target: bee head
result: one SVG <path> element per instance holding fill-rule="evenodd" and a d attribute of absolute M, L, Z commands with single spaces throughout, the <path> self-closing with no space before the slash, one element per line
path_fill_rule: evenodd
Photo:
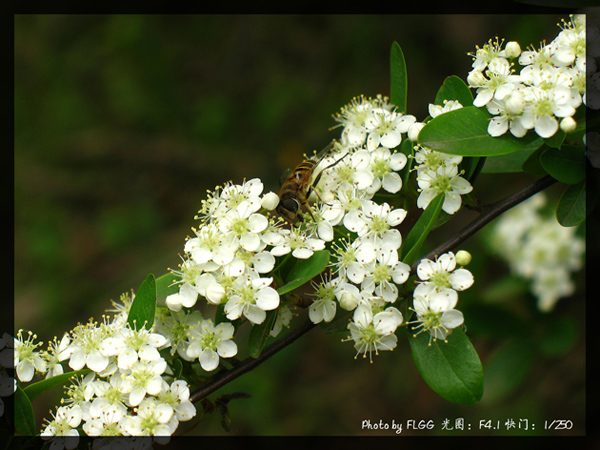
<path fill-rule="evenodd" d="M 279 214 L 287 220 L 293 223 L 297 220 L 297 213 L 299 209 L 300 205 L 298 201 L 294 198 L 285 198 L 280 200 L 280 202 L 276 209 Z"/>

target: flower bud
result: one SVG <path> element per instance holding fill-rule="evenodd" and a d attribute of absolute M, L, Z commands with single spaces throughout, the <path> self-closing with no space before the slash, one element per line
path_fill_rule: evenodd
<path fill-rule="evenodd" d="M 279 197 L 276 193 L 272 192 L 269 192 L 262 197 L 261 202 L 261 206 L 267 210 L 269 211 L 273 211 L 278 206 L 279 202 Z"/>
<path fill-rule="evenodd" d="M 577 127 L 577 122 L 571 117 L 566 117 L 561 121 L 560 126 L 560 128 L 566 133 L 570 133 L 574 131 Z"/>
<path fill-rule="evenodd" d="M 225 290 L 223 286 L 219 284 L 210 284 L 206 289 L 206 298 L 210 303 L 219 305 L 221 301 L 225 294 Z"/>
<path fill-rule="evenodd" d="M 455 258 L 456 261 L 458 265 L 464 266 L 468 265 L 471 261 L 472 260 L 472 256 L 469 252 L 462 250 L 461 250 L 456 253 Z"/>
<path fill-rule="evenodd" d="M 349 292 L 344 292 L 341 296 L 339 300 L 340 307 L 344 309 L 345 310 L 350 311 L 354 310 L 357 306 L 358 305 L 358 301 L 355 295 Z"/>
<path fill-rule="evenodd" d="M 417 142 L 418 138 L 418 136 L 421 130 L 425 125 L 424 123 L 419 122 L 415 122 L 409 127 L 408 134 L 409 139 L 414 142 Z"/>
<path fill-rule="evenodd" d="M 506 56 L 510 58 L 515 58 L 519 56 L 521 52 L 521 48 L 518 42 L 514 41 L 513 41 L 506 43 L 505 52 Z"/>

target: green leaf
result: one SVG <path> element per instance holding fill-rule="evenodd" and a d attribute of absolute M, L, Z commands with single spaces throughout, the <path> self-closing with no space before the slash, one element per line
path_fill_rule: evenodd
<path fill-rule="evenodd" d="M 491 115 L 484 110 L 473 106 L 469 106 L 460 109 L 441 114 L 426 124 L 419 134 L 419 143 L 434 150 L 446 153 L 465 156 L 491 156 L 511 153 L 527 147 L 531 147 L 533 142 L 539 140 L 541 145 L 542 140 L 534 133 L 529 133 L 521 138 L 517 138 L 508 133 L 502 136 L 496 137 L 490 136 L 487 131 L 488 123 Z"/>
<path fill-rule="evenodd" d="M 485 173 L 507 173 L 522 172 L 524 163 L 537 151 L 537 147 L 535 148 L 524 148 L 515 152 L 508 154 L 491 156 L 487 158 L 483 171 Z"/>
<path fill-rule="evenodd" d="M 566 137 L 566 133 L 563 130 L 559 129 L 558 130 L 554 135 L 549 138 L 545 138 L 544 140 L 544 144 L 545 144 L 549 147 L 553 148 L 560 149 Z"/>
<path fill-rule="evenodd" d="M 586 181 L 580 182 L 582 183 L 567 186 L 559 200 L 556 211 L 556 217 L 558 221 L 562 226 L 567 227 L 576 226 L 585 220 L 586 216 Z"/>
<path fill-rule="evenodd" d="M 540 154 L 540 162 L 545 171 L 554 178 L 562 183 L 571 184 L 577 184 L 585 180 L 586 163 L 585 146 L 579 146 L 564 145 L 561 149 L 547 148 Z"/>
<path fill-rule="evenodd" d="M 417 221 L 404 240 L 401 249 L 401 260 L 410 266 L 415 260 L 417 254 L 426 238 L 436 222 L 440 213 L 445 198 L 445 194 L 440 194 L 433 200 L 430 203 Z"/>
<path fill-rule="evenodd" d="M 294 260 L 296 261 L 284 280 L 286 284 L 277 289 L 277 292 L 281 295 L 290 292 L 303 285 L 324 271 L 328 265 L 330 256 L 329 251 L 325 250 L 315 252 L 311 258 L 304 260 Z"/>
<path fill-rule="evenodd" d="M 408 335 L 414 361 L 425 382 L 437 393 L 451 402 L 462 404 L 473 404 L 480 400 L 483 394 L 484 386 L 483 370 L 480 359 L 470 341 L 461 328 L 456 328 L 447 338 L 447 343 L 440 340 L 430 342 L 430 335 L 426 332 L 422 332 L 415 337 Z"/>
<path fill-rule="evenodd" d="M 436 95 L 434 103 L 437 105 L 444 106 L 444 100 L 449 100 L 447 101 L 455 100 L 459 101 L 463 107 L 471 106 L 473 101 L 473 96 L 471 90 L 465 82 L 458 76 L 454 75 L 447 77 Z"/>
<path fill-rule="evenodd" d="M 252 358 L 258 358 L 260 355 L 266 343 L 272 329 L 278 313 L 277 309 L 276 310 L 268 311 L 265 319 L 262 323 L 253 325 L 249 335 L 248 347 L 249 353 Z"/>
<path fill-rule="evenodd" d="M 505 398 L 516 390 L 527 376 L 530 371 L 533 362 L 534 354 L 532 346 L 525 343 L 521 340 L 516 340 L 504 346 L 490 358 L 486 366 L 486 389 L 485 402 L 495 402 Z"/>
<path fill-rule="evenodd" d="M 157 294 L 155 277 L 150 273 L 141 285 L 136 294 L 129 313 L 128 322 L 132 329 L 139 330 L 146 326 L 146 329 L 150 329 L 154 322 L 155 313 L 157 302 Z"/>
<path fill-rule="evenodd" d="M 80 376 L 89 372 L 89 369 L 81 369 L 83 370 L 69 372 L 46 379 L 40 381 L 27 386 L 22 390 L 26 393 L 30 400 L 33 400 L 40 395 L 50 389 L 56 386 L 63 385 L 68 382 L 71 378 Z"/>
<path fill-rule="evenodd" d="M 14 394 L 14 424 L 19 433 L 25 436 L 33 436 L 37 435 L 33 407 L 30 399 L 21 387 L 17 386 L 17 389 Z"/>
<path fill-rule="evenodd" d="M 406 112 L 407 108 L 407 74 L 406 65 L 403 53 L 398 43 L 394 42 L 391 49 L 390 56 L 390 69 L 391 79 L 390 102 L 398 108 L 402 112 Z"/>
<path fill-rule="evenodd" d="M 170 272 L 163 275 L 156 279 L 156 287 L 157 299 L 163 303 L 167 296 L 173 294 L 177 293 L 179 290 L 179 284 L 173 284 L 182 279 L 177 275 Z"/>

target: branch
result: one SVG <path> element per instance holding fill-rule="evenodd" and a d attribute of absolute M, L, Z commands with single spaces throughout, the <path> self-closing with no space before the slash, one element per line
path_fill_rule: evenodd
<path fill-rule="evenodd" d="M 236 378 L 253 369 L 315 327 L 315 324 L 307 320 L 306 322 L 288 333 L 280 339 L 264 349 L 258 358 L 247 358 L 233 368 L 229 370 L 219 372 L 209 383 L 191 394 L 190 401 L 196 403 L 231 381 Z"/>
<path fill-rule="evenodd" d="M 459 232 L 456 236 L 450 239 L 423 257 L 431 259 L 456 247 L 502 213 L 528 198 L 552 185 L 557 181 L 548 176 L 540 179 L 531 185 L 516 193 L 485 208 L 483 213 Z M 308 320 L 297 328 L 291 331 L 280 339 L 264 349 L 258 358 L 247 358 L 231 369 L 219 372 L 213 377 L 209 383 L 191 394 L 190 401 L 195 403 L 203 399 L 229 382 L 253 369 L 315 327 L 313 323 Z M 416 271 L 420 259 L 413 264 L 412 271 Z"/>
<path fill-rule="evenodd" d="M 547 188 L 557 181 L 549 176 L 545 176 L 520 191 L 484 208 L 481 215 L 466 226 L 457 234 L 430 252 L 421 259 L 433 259 L 438 256 L 457 247 L 487 224 L 504 212 L 513 207 L 537 193 Z M 417 260 L 412 267 L 412 272 L 415 272 L 420 260 Z"/>

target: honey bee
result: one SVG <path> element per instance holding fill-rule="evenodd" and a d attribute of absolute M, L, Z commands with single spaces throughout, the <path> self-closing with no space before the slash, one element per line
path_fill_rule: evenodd
<path fill-rule="evenodd" d="M 290 223 L 294 223 L 301 219 L 299 213 L 302 207 L 306 207 L 311 216 L 313 214 L 308 206 L 308 199 L 313 191 L 316 194 L 315 188 L 320 180 L 324 171 L 338 164 L 344 157 L 341 158 L 329 165 L 319 172 L 311 183 L 312 176 L 316 168 L 330 151 L 335 146 L 333 140 L 330 144 L 313 157 L 305 160 L 296 167 L 282 184 L 279 195 L 280 201 L 276 209 L 283 218 Z"/>

